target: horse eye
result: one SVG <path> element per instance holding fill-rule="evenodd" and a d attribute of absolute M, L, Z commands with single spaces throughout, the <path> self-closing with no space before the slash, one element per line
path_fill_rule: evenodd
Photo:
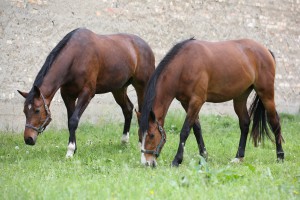
<path fill-rule="evenodd" d="M 40 111 L 40 109 L 36 109 L 35 112 L 37 115 Z"/>
<path fill-rule="evenodd" d="M 150 139 L 153 139 L 154 138 L 154 134 L 152 133 L 149 134 Z"/>

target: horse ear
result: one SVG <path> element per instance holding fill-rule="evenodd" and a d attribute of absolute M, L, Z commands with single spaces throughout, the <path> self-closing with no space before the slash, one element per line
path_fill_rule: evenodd
<path fill-rule="evenodd" d="M 40 89 L 36 86 L 34 86 L 34 91 L 35 97 L 40 97 Z"/>
<path fill-rule="evenodd" d="M 154 112 L 151 110 L 150 112 L 150 116 L 151 120 L 156 121 L 156 117 Z"/>
<path fill-rule="evenodd" d="M 17 90 L 19 93 L 21 95 L 26 99 L 28 95 L 28 93 Z"/>

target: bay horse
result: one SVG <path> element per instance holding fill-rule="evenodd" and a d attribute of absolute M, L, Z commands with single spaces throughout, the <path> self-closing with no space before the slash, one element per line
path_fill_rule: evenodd
<path fill-rule="evenodd" d="M 60 89 L 62 98 L 66 106 L 68 118 L 69 140 L 66 157 L 72 157 L 77 148 L 75 133 L 81 116 L 95 94 L 99 94 L 111 92 L 122 110 L 125 120 L 122 138 L 122 142 L 128 142 L 130 126 L 132 117 L 133 105 L 127 95 L 127 88 L 131 83 L 136 90 L 138 102 L 138 110 L 141 110 L 143 99 L 144 90 L 151 75 L 155 69 L 155 60 L 154 55 L 150 47 L 144 40 L 137 36 L 129 34 L 98 35 L 87 29 L 83 28 L 78 28 L 67 34 L 48 55 L 44 64 L 37 75 L 32 87 L 29 93 L 17 91 L 26 99 L 24 105 L 24 111 L 26 118 L 26 123 L 24 133 L 25 144 L 32 145 L 36 143 L 37 136 L 41 133 L 51 121 L 50 104 L 57 90 Z"/>
<path fill-rule="evenodd" d="M 166 134 L 163 128 L 167 112 L 170 105 L 174 98 L 179 100 L 187 114 L 180 133 L 180 138 L 177 152 L 172 162 L 172 166 L 179 166 L 182 162 L 185 143 L 189 135 L 190 130 L 192 127 L 198 146 L 200 155 L 207 158 L 207 151 L 203 140 L 199 118 L 199 112 L 202 106 L 206 102 L 218 103 L 233 100 L 233 104 L 234 110 L 238 117 L 241 134 L 237 152 L 234 161 L 236 162 L 240 161 L 244 158 L 246 142 L 251 119 L 253 119 L 251 134 L 255 147 L 263 140 L 265 136 L 274 141 L 268 130 L 268 123 L 275 136 L 276 150 L 278 160 L 284 160 L 284 152 L 282 148 L 282 142 L 281 127 L 274 100 L 275 58 L 272 52 L 260 44 L 252 40 L 248 39 L 237 40 L 218 42 L 213 42 L 201 41 L 191 38 L 175 45 L 166 55 L 159 64 L 149 81 L 146 89 L 145 98 L 140 117 L 140 129 L 143 135 L 141 150 L 141 163 L 150 166 L 157 166 L 156 159 L 159 155 L 166 141 Z M 249 94 L 254 90 L 256 94 L 248 114 L 247 107 L 247 101 Z"/>

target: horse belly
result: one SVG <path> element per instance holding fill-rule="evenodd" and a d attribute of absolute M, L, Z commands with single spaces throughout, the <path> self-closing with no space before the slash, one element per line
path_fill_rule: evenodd
<path fill-rule="evenodd" d="M 118 89 L 123 88 L 126 84 L 127 86 L 126 81 L 121 81 L 123 82 L 114 82 L 97 84 L 96 89 L 96 93 L 99 94 L 104 93 L 111 92 Z"/>
<path fill-rule="evenodd" d="M 239 84 L 235 83 L 237 84 L 223 84 L 216 88 L 209 88 L 208 92 L 207 93 L 207 102 L 218 103 L 229 101 L 238 97 L 248 90 L 248 88 L 251 87 L 251 83 L 243 84 Z"/>
<path fill-rule="evenodd" d="M 255 79 L 255 73 L 251 65 L 249 65 L 245 62 L 236 63 L 235 61 L 230 64 L 226 63 L 224 67 L 219 67 L 213 71 L 210 75 L 207 88 L 207 102 L 214 102 L 218 103 L 228 101 L 236 98 L 243 94 L 253 83 Z"/>
<path fill-rule="evenodd" d="M 118 89 L 122 88 L 131 84 L 130 81 L 130 76 L 122 75 L 117 76 L 117 74 L 114 74 L 114 76 L 109 76 L 103 77 L 97 80 L 96 88 L 96 92 L 97 94 L 111 92 Z"/>

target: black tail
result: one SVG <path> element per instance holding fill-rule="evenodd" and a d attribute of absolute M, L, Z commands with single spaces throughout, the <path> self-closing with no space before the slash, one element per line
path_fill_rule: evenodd
<path fill-rule="evenodd" d="M 253 121 L 251 133 L 251 136 L 253 140 L 254 145 L 256 148 L 261 141 L 264 142 L 264 137 L 267 136 L 273 143 L 274 141 L 274 140 L 270 134 L 270 133 L 267 121 L 267 116 L 265 108 L 262 102 L 257 94 L 256 94 L 254 99 L 250 107 L 249 111 L 250 117 Z"/>

